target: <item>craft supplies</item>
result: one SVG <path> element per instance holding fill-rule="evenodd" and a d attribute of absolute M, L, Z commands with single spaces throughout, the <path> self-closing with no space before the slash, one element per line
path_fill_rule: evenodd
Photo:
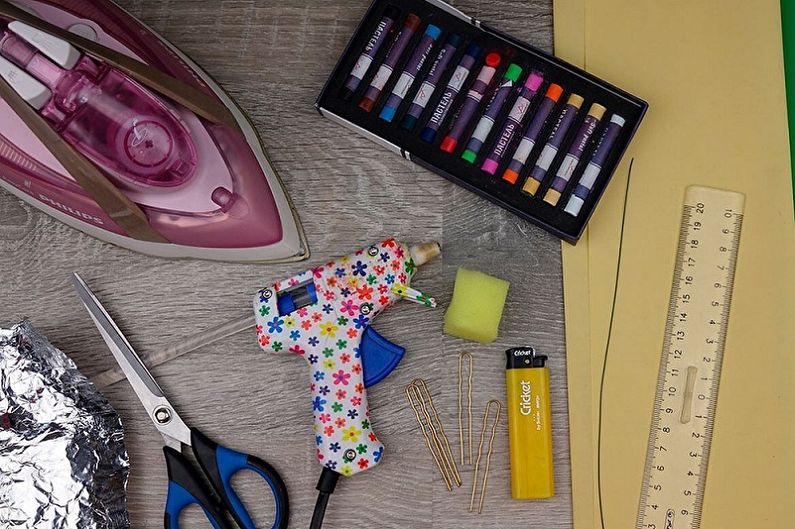
<path fill-rule="evenodd" d="M 579 239 L 647 109 L 646 103 L 575 67 L 502 33 L 438 0 L 374 0 L 315 103 L 321 114 L 356 131 L 375 142 L 479 194 L 571 243 Z M 413 32 L 398 36 L 408 41 L 403 49 L 393 43 L 378 74 L 367 73 L 350 101 L 338 96 L 360 56 L 391 6 L 405 14 L 393 27 L 410 26 Z M 606 115 L 620 115 L 625 121 L 605 156 L 600 173 L 576 215 L 564 211 L 606 127 L 607 119 L 592 121 L 601 108 Z M 432 27 L 440 31 L 432 43 L 422 29 Z M 382 89 L 393 97 L 378 99 Z M 391 71 L 405 72 L 397 80 Z M 364 99 L 360 108 L 351 101 Z M 575 137 L 582 127 L 588 134 Z M 365 88 L 375 83 L 376 91 Z"/>
<path fill-rule="evenodd" d="M 401 29 L 392 44 L 383 63 L 382 63 L 377 72 L 359 103 L 359 108 L 367 112 L 372 110 L 382 91 L 389 80 L 401 56 L 406 49 L 414 34 L 420 24 L 420 18 L 411 12 L 406 18 Z"/>
<path fill-rule="evenodd" d="M 546 366 L 547 356 L 538 354 L 533 347 L 520 347 L 507 350 L 506 378 L 507 404 L 511 474 L 511 498 L 519 500 L 551 498 L 554 494 L 554 482 L 549 374 L 549 370 Z"/>
<path fill-rule="evenodd" d="M 70 527 L 92 529 L 124 529 L 130 526 L 127 510 L 126 491 L 129 463 L 124 444 L 124 434 L 119 417 L 107 400 L 64 353 L 55 347 L 26 320 L 8 329 L 0 329 L 0 499 L 0 526 L 6 528 L 31 529 Z"/>
<path fill-rule="evenodd" d="M 480 486 L 480 494 L 477 509 L 478 514 L 482 514 L 488 482 L 490 466 L 490 462 L 493 449 L 493 444 L 500 418 L 502 407 L 502 403 L 497 400 L 490 400 L 485 407 L 479 441 L 477 456 L 474 467 L 472 488 L 469 508 L 469 512 L 473 512 L 475 508 L 475 500 L 478 483 L 479 472 L 487 424 L 490 410 L 494 406 L 494 420 L 492 424 L 491 429 L 486 456 L 485 466 L 483 470 L 483 476 Z"/>
<path fill-rule="evenodd" d="M 491 175 L 495 174 L 514 136 L 520 129 L 525 116 L 537 91 L 543 83 L 544 79 L 541 73 L 533 71 L 528 76 L 523 86 L 520 90 L 516 100 L 507 117 L 501 130 L 496 137 L 490 153 L 480 168 Z"/>
<path fill-rule="evenodd" d="M 382 461 L 384 447 L 375 434 L 369 409 L 365 380 L 365 369 L 376 369 L 386 376 L 396 365 L 393 355 L 387 354 L 382 366 L 371 366 L 360 353 L 368 354 L 361 348 L 371 321 L 380 313 L 405 297 L 391 289 L 397 284 L 407 289 L 418 267 L 439 254 L 441 250 L 437 242 L 412 247 L 390 238 L 336 260 L 300 273 L 261 289 L 253 300 L 259 346 L 266 352 L 296 354 L 305 359 L 309 368 L 310 396 L 314 419 L 313 434 L 316 446 L 316 457 L 323 469 L 318 485 L 319 494 L 313 517 L 312 528 L 321 525 L 329 497 L 336 485 L 339 475 L 350 476 L 374 467 Z"/>
<path fill-rule="evenodd" d="M 464 55 L 457 66 L 449 80 L 443 93 L 429 119 L 420 136 L 422 140 L 428 143 L 432 143 L 455 99 L 468 77 L 480 54 L 480 47 L 474 42 L 469 44 Z"/>
<path fill-rule="evenodd" d="M 305 237 L 297 216 L 251 121 L 212 78 L 179 50 L 110 0 L 81 1 L 49 0 L 44 10 L 36 0 L 0 1 L 0 175 L 0 187 L 68 225 L 107 242 L 150 255 L 234 261 L 279 262 L 300 260 L 309 256 Z"/>
<path fill-rule="evenodd" d="M 571 177 L 575 171 L 585 150 L 589 143 L 596 128 L 603 116 L 606 109 L 601 105 L 594 103 L 591 107 L 576 136 L 572 143 L 569 151 L 558 169 L 557 173 L 544 197 L 544 201 L 554 206 L 557 204 Z"/>
<path fill-rule="evenodd" d="M 367 42 L 359 58 L 353 68 L 341 92 L 341 97 L 346 100 L 350 100 L 373 63 L 377 54 L 383 43 L 387 40 L 394 25 L 401 12 L 396 6 L 390 5 L 386 9 L 381 20 L 373 31 L 373 33 Z"/>
<path fill-rule="evenodd" d="M 715 417 L 725 342 L 728 326 L 745 199 L 743 194 L 692 185 L 686 192 L 681 222 L 679 241 L 654 403 L 638 518 L 638 527 L 682 525 L 699 529 Z"/>
<path fill-rule="evenodd" d="M 461 42 L 461 37 L 454 33 L 450 33 L 445 40 L 444 46 L 440 49 L 436 58 L 431 68 L 401 122 L 401 127 L 407 130 L 411 131 L 434 93 L 437 84 L 444 74 L 448 65 Z"/>
<path fill-rule="evenodd" d="M 317 447 L 318 461 L 328 469 L 344 475 L 351 475 L 371 468 L 380 463 L 384 448 L 374 434 L 364 382 L 364 368 L 357 352 L 365 332 L 374 317 L 404 297 L 390 290 L 395 283 L 408 287 L 417 267 L 408 246 L 393 239 L 387 239 L 320 267 L 313 268 L 260 290 L 253 300 L 259 346 L 266 352 L 299 354 L 307 361 L 309 368 L 311 403 L 314 414 L 314 431 L 319 432 Z M 436 251 L 426 255 L 439 254 L 438 245 L 431 245 Z"/>
<path fill-rule="evenodd" d="M 584 203 L 593 188 L 596 181 L 602 171 L 602 168 L 617 139 L 625 121 L 622 117 L 614 114 L 611 118 L 596 148 L 591 160 L 579 180 L 564 209 L 565 212 L 573 216 L 577 216 L 581 210 Z"/>
<path fill-rule="evenodd" d="M 492 51 L 486 55 L 484 62 L 474 82 L 468 92 L 458 112 L 455 116 L 450 129 L 439 147 L 443 151 L 447 153 L 452 153 L 455 149 L 460 139 L 469 125 L 470 121 L 475 117 L 477 109 L 481 100 L 487 91 L 492 80 L 501 61 L 501 56 L 497 53 Z"/>
<path fill-rule="evenodd" d="M 511 63 L 509 66 L 484 113 L 474 130 L 461 157 L 465 162 L 474 163 L 497 118 L 512 92 L 515 85 L 522 74 L 522 69 L 519 65 Z"/>
<path fill-rule="evenodd" d="M 244 469 L 260 476 L 267 484 L 275 502 L 273 529 L 287 529 L 289 516 L 289 506 L 286 486 L 277 471 L 268 463 L 254 456 L 234 451 L 207 438 L 197 428 L 189 428 L 182 420 L 144 364 L 101 304 L 79 276 L 73 273 L 72 281 L 80 299 L 113 355 L 164 441 L 164 454 L 168 475 L 168 492 L 165 508 L 165 529 L 176 529 L 180 528 L 180 515 L 188 506 L 195 505 L 201 508 L 214 528 L 228 528 L 230 519 L 241 529 L 252 529 L 254 524 L 248 511 L 235 492 L 233 477 Z M 190 447 L 197 462 L 199 471 L 182 452 L 185 446 Z"/>
<path fill-rule="evenodd" d="M 522 189 L 526 193 L 534 195 L 544 180 L 563 143 L 568 132 L 577 117 L 577 114 L 584 101 L 582 97 L 576 94 L 571 94 L 568 99 L 566 104 L 560 114 L 546 144 L 541 152 Z"/>
<path fill-rule="evenodd" d="M 473 355 L 469 352 L 464 351 L 459 354 L 458 371 L 458 421 L 461 464 L 472 464 L 472 395 L 473 369 Z M 466 392 L 466 406 L 467 426 L 466 443 L 465 443 L 464 426 L 464 407 L 463 403 L 464 395 L 464 366 L 465 362 L 467 363 Z M 468 458 L 465 461 L 465 452 Z M 465 444 L 469 448 L 465 450 Z"/>
<path fill-rule="evenodd" d="M 414 379 L 405 389 L 405 394 L 419 424 L 427 445 L 439 469 L 448 491 L 452 491 L 453 485 L 460 487 L 462 483 L 443 424 L 426 383 L 423 379 Z"/>
<path fill-rule="evenodd" d="M 498 335 L 498 329 L 510 285 L 507 281 L 488 275 L 482 272 L 459 268 L 456 275 L 453 297 L 444 318 L 444 333 L 482 343 L 488 343 L 494 341 Z"/>
<path fill-rule="evenodd" d="M 452 480 L 446 463 L 443 463 L 443 457 L 438 448 L 438 440 L 432 437 L 430 430 L 430 419 L 424 409 L 421 413 L 421 406 L 416 388 L 413 384 L 409 384 L 405 389 L 406 398 L 414 414 L 419 425 L 427 446 L 445 483 L 447 490 L 452 492 Z"/>
<path fill-rule="evenodd" d="M 401 74 L 390 95 L 382 109 L 379 115 L 380 119 L 390 122 L 393 120 L 397 109 L 414 83 L 416 76 L 421 69 L 430 54 L 436 40 L 441 33 L 440 29 L 432 24 L 429 24 L 426 29 L 421 41 L 414 50 L 404 70 Z"/>

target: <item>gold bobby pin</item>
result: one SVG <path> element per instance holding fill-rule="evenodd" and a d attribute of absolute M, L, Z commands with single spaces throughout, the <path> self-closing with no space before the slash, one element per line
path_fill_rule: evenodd
<path fill-rule="evenodd" d="M 435 461 L 444 480 L 448 491 L 452 491 L 452 481 L 449 476 L 445 467 L 439 457 L 432 441 L 430 435 L 420 414 L 420 408 L 421 396 L 417 387 L 412 383 L 405 387 L 405 394 L 419 424 L 427 445 Z"/>
<path fill-rule="evenodd" d="M 454 481 L 457 487 L 461 485 L 461 479 L 451 453 L 449 455 L 428 410 L 428 404 L 433 405 L 431 396 L 423 379 L 414 379 L 410 385 L 414 391 L 419 404 L 419 408 L 425 419 L 436 454 L 441 464 L 441 468 L 447 480 L 452 485 Z M 437 413 L 437 419 L 439 426 L 441 423 Z M 423 385 L 425 391 L 423 394 Z"/>
<path fill-rule="evenodd" d="M 423 399 L 422 406 L 429 405 L 438 428 L 438 434 L 435 428 L 433 422 L 429 422 L 432 433 L 439 442 L 439 447 L 444 456 L 443 460 L 448 464 L 446 465 L 451 472 L 456 485 L 460 487 L 462 482 L 452 451 L 449 440 L 446 433 L 440 416 L 436 408 L 431 394 L 424 379 L 418 378 L 411 381 L 418 389 L 420 394 Z"/>
<path fill-rule="evenodd" d="M 493 443 L 496 433 L 497 426 L 499 422 L 502 405 L 500 401 L 496 400 L 490 400 L 487 404 L 485 408 L 482 427 L 480 437 L 477 457 L 474 469 L 473 480 L 469 512 L 473 512 L 475 497 L 477 486 L 477 480 L 488 417 L 490 408 L 494 405 L 496 408 L 495 416 L 489 441 L 485 466 L 478 508 L 478 514 L 482 513 L 488 480 L 491 456 L 493 448 Z"/>
<path fill-rule="evenodd" d="M 471 353 L 466 351 L 460 353 L 459 357 L 458 374 L 458 420 L 460 447 L 461 464 L 472 464 L 472 392 L 473 370 L 473 357 Z M 468 459 L 465 463 L 464 456 L 465 451 L 464 446 L 465 442 L 464 438 L 463 417 L 463 391 L 462 387 L 463 383 L 463 368 L 465 359 L 468 360 L 467 374 L 467 401 L 468 431 L 467 435 L 469 448 L 468 453 Z"/>

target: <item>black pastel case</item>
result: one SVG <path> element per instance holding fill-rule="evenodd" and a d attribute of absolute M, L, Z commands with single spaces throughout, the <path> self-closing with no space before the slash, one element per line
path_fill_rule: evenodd
<path fill-rule="evenodd" d="M 496 30 L 438 0 L 374 0 L 316 100 L 316 107 L 322 115 L 336 121 L 412 161 L 482 196 L 521 217 L 572 243 L 578 240 L 646 112 L 647 103 L 566 62 Z M 539 72 L 545 77 L 521 124 L 522 128 L 513 137 L 494 176 L 485 172 L 480 167 L 494 143 L 518 93 L 516 88 L 497 116 L 474 165 L 460 158 L 470 136 L 511 63 L 517 63 L 524 70 L 517 86 L 522 85 L 531 71 Z M 492 51 L 500 53 L 502 60 L 475 114 L 452 153 L 441 151 L 440 145 L 484 62 L 485 55 Z M 565 89 L 546 122 L 515 184 L 501 178 L 550 82 L 557 84 Z M 584 100 L 535 196 L 522 191 L 523 185 L 544 147 L 570 94 L 579 94 Z M 593 133 L 557 204 L 551 206 L 543 198 L 583 123 L 590 107 L 595 102 L 607 109 Z M 390 48 L 390 42 L 410 13 L 420 18 L 421 22 L 370 112 L 365 111 L 358 105 Z M 564 208 L 593 155 L 612 115 L 620 115 L 625 121 L 578 215 L 567 214 Z M 443 31 L 396 111 L 396 118 L 391 123 L 380 119 L 379 114 L 430 23 Z M 429 143 L 420 138 L 420 132 L 433 113 L 456 66 L 472 42 L 482 50 L 467 79 L 454 99 L 434 141 Z M 399 125 L 448 36 L 453 33 L 459 35 L 462 39 L 417 122 L 418 126 L 409 132 Z M 396 7 L 400 12 L 391 33 L 372 59 L 372 64 L 353 93 L 342 97 L 346 81 L 387 10 L 393 14 Z"/>

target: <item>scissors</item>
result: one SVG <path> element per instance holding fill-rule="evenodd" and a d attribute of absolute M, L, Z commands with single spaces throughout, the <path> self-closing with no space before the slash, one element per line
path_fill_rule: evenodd
<path fill-rule="evenodd" d="M 231 481 L 235 474 L 243 470 L 250 470 L 262 477 L 268 484 L 275 500 L 275 519 L 272 529 L 287 529 L 289 514 L 287 490 L 282 478 L 272 466 L 257 457 L 237 452 L 213 442 L 196 429 L 187 427 L 166 397 L 157 383 L 104 308 L 80 277 L 74 273 L 72 279 L 75 289 L 109 348 L 156 427 L 164 438 L 164 452 L 168 475 L 168 490 L 165 511 L 165 529 L 179 529 L 179 518 L 182 511 L 190 505 L 199 505 L 215 529 L 256 529 L 254 522 L 233 488 Z M 202 472 L 197 471 L 181 451 L 184 445 L 190 446 Z M 230 524 L 230 517 L 236 524 Z"/>

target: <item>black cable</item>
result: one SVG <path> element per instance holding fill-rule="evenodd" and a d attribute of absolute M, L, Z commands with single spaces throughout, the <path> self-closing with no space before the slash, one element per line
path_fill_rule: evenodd
<path fill-rule="evenodd" d="M 322 472 L 316 487 L 319 492 L 309 529 L 321 529 L 326 509 L 330 496 L 334 491 L 340 475 L 328 468 L 324 468 Z"/>

